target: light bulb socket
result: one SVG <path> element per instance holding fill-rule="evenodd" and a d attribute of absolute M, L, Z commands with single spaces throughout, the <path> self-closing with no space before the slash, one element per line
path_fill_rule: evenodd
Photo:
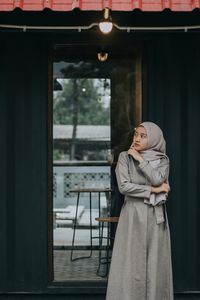
<path fill-rule="evenodd" d="M 104 19 L 107 20 L 108 20 L 110 16 L 110 12 L 109 8 L 105 8 L 104 11 Z"/>

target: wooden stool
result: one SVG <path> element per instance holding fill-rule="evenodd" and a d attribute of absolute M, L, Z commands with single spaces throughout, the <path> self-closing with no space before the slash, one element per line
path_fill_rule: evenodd
<path fill-rule="evenodd" d="M 109 251 L 111 247 L 110 241 L 114 239 L 115 238 L 111 236 L 111 224 L 113 223 L 117 223 L 119 219 L 119 217 L 100 217 L 94 219 L 99 222 L 99 226 L 101 227 L 100 239 L 99 246 L 99 263 L 97 271 L 97 275 L 102 277 L 106 277 L 108 275 L 109 265 L 111 258 L 110 254 L 109 256 Z M 102 264 L 106 264 L 106 270 L 105 274 L 101 275 L 100 274 L 100 268 Z M 104 224 L 107 223 L 107 235 L 105 238 L 104 233 Z M 105 249 L 106 251 L 106 256 L 102 256 L 102 250 Z M 103 239 L 106 239 L 107 241 L 106 245 L 104 248 L 103 243 Z"/>

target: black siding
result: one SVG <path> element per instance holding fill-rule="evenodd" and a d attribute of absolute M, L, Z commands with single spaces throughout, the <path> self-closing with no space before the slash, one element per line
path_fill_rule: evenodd
<path fill-rule="evenodd" d="M 1 140 L 0 155 L 2 160 L 1 169 L 1 216 L 0 220 L 1 224 L 1 243 L 0 254 L 1 264 L 0 280 L 1 290 L 12 291 L 22 291 L 41 290 L 46 285 L 47 281 L 46 277 L 47 271 L 47 91 L 47 60 L 48 56 L 45 50 L 45 46 L 42 40 L 38 39 L 14 37 L 14 35 L 7 39 L 1 38 L 0 73 L 0 100 L 1 106 L 0 113 L 1 127 Z"/>
<path fill-rule="evenodd" d="M 200 244 L 199 236 L 200 220 L 199 216 L 200 208 L 199 179 L 200 181 L 200 158 L 199 160 L 200 146 L 199 115 L 200 109 L 200 61 L 199 57 L 200 49 L 200 43 L 196 36 L 179 38 L 175 36 L 169 39 L 161 38 L 156 40 L 152 40 L 148 55 L 149 66 L 148 71 L 148 115 L 149 119 L 158 123 L 164 130 L 167 141 L 167 148 L 171 161 L 171 168 L 170 183 L 172 190 L 169 198 L 168 207 L 169 217 L 171 228 L 172 246 L 174 273 L 174 282 L 176 291 L 191 291 L 200 289 L 200 278 L 199 274 L 200 260 L 199 256 Z"/>
<path fill-rule="evenodd" d="M 79 291 L 75 288 L 72 295 L 69 288 L 63 286 L 55 287 L 48 283 L 49 276 L 48 271 L 48 61 L 51 50 L 48 34 L 0 34 L 1 45 L 0 50 L 0 128 L 1 145 L 0 149 L 1 165 L 1 179 L 0 258 L 0 299 L 64 299 L 104 299 L 105 288 L 82 287 Z M 156 35 L 150 34 L 144 37 L 137 35 L 137 39 L 144 44 L 145 52 L 145 67 L 147 80 L 144 87 L 147 105 L 146 118 L 157 123 L 163 128 L 167 141 L 167 148 L 171 161 L 171 169 L 170 182 L 172 189 L 168 204 L 168 209 L 171 231 L 175 290 L 178 294 L 176 299 L 198 299 L 200 293 L 194 294 L 189 292 L 200 291 L 200 278 L 199 274 L 200 264 L 200 245 L 199 238 L 200 220 L 199 216 L 200 210 L 199 198 L 200 192 L 199 184 L 200 180 L 199 161 L 200 144 L 199 139 L 200 79 L 200 44 L 198 35 Z M 86 296 L 73 294 L 76 291 L 85 293 Z M 98 295 L 92 296 L 95 290 Z M 188 295 L 182 296 L 185 291 Z"/>

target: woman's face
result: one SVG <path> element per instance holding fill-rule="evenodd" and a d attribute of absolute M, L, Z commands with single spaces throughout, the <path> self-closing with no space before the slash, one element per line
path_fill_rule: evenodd
<path fill-rule="evenodd" d="M 147 133 L 145 128 L 142 126 L 140 126 L 136 128 L 133 138 L 133 141 L 132 146 L 133 146 L 135 150 L 139 151 L 146 150 L 148 147 Z"/>

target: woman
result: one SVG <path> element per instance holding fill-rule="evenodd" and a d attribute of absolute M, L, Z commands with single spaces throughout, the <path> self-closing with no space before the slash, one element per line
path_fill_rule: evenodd
<path fill-rule="evenodd" d="M 170 235 L 165 206 L 166 197 L 170 189 L 168 182 L 169 168 L 169 160 L 165 152 L 165 141 L 161 129 L 155 124 L 151 122 L 144 122 L 139 125 L 135 131 L 132 144 L 129 150 L 124 152 L 120 153 L 116 169 L 116 175 L 119 189 L 121 193 L 125 195 L 124 204 L 122 208 L 116 233 L 109 276 L 106 300 L 173 300 L 173 294 L 171 256 Z"/>

